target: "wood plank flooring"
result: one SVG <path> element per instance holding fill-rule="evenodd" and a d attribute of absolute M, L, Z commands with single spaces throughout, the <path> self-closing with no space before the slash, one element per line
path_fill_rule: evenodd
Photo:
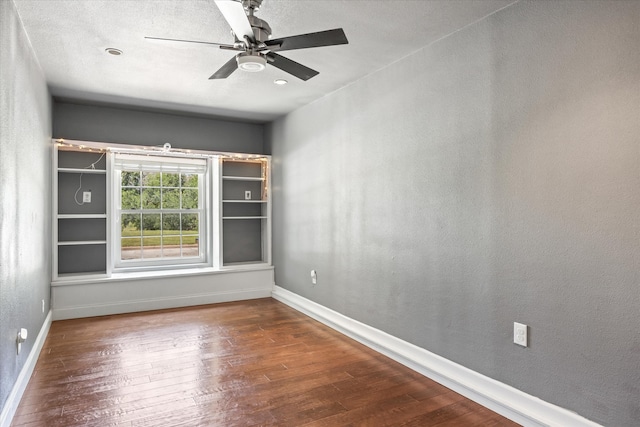
<path fill-rule="evenodd" d="M 12 426 L 261 426 L 440 426 L 512 426 L 516 424 L 387 358 L 272 299 L 255 300 L 169 310 L 53 322 L 33 375 L 13 420 Z"/>

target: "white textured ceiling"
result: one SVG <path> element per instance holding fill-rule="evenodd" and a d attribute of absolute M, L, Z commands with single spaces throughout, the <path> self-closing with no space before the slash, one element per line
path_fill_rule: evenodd
<path fill-rule="evenodd" d="M 256 15 L 270 24 L 274 38 L 343 27 L 350 43 L 346 45 L 282 52 L 284 56 L 319 71 L 319 75 L 305 82 L 271 66 L 259 73 L 235 72 L 226 80 L 208 80 L 209 76 L 233 56 L 233 52 L 206 45 L 171 43 L 152 43 L 144 40 L 145 36 L 233 43 L 229 26 L 212 0 L 13 0 L 41 65 L 53 95 L 59 98 L 102 103 L 119 104 L 261 121 L 267 121 L 296 109 L 392 63 L 433 42 L 510 4 L 513 0 L 266 0 Z M 110 46 L 124 51 L 122 56 L 108 55 L 104 50 Z M 290 84 L 283 86 L 272 84 L 275 78 L 286 78 Z"/>

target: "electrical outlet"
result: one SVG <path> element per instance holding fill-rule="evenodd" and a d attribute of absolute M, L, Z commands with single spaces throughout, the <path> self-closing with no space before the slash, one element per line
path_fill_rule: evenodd
<path fill-rule="evenodd" d="M 515 322 L 514 323 L 514 329 L 513 342 L 518 345 L 525 347 L 528 347 L 527 325 Z"/>
<path fill-rule="evenodd" d="M 19 355 L 21 351 L 21 346 L 26 340 L 28 336 L 28 332 L 26 328 L 22 328 L 18 331 L 16 343 L 17 343 L 17 354 Z"/>
<path fill-rule="evenodd" d="M 317 272 L 315 270 L 311 270 L 310 277 L 311 275 L 311 283 L 314 285 L 318 284 L 317 283 Z"/>
<path fill-rule="evenodd" d="M 245 200 L 250 200 L 252 199 L 252 195 L 251 191 L 247 191 L 249 190 L 245 191 Z"/>
<path fill-rule="evenodd" d="M 42 299 L 42 313 L 46 312 L 45 311 L 45 301 L 46 300 Z"/>
<path fill-rule="evenodd" d="M 90 191 L 87 191 L 83 192 L 83 203 L 91 203 L 91 193 Z"/>

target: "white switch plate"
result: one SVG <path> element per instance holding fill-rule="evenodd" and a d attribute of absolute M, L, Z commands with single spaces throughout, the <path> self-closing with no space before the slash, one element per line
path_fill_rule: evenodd
<path fill-rule="evenodd" d="M 245 200 L 251 200 L 252 196 L 251 195 L 251 191 L 247 191 L 249 190 L 245 191 Z"/>
<path fill-rule="evenodd" d="M 83 192 L 83 203 L 91 203 L 91 193 L 90 191 L 87 191 Z"/>
<path fill-rule="evenodd" d="M 513 340 L 515 344 L 520 345 L 524 347 L 528 347 L 527 325 L 515 322 L 514 323 L 514 331 Z"/>

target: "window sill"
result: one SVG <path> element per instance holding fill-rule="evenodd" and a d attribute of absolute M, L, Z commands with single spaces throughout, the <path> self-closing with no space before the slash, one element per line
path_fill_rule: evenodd
<path fill-rule="evenodd" d="M 56 280 L 51 282 L 52 287 L 72 285 L 103 283 L 125 281 L 145 280 L 157 278 L 198 276 L 207 275 L 227 274 L 237 272 L 252 271 L 273 270 L 273 266 L 266 263 L 253 263 L 249 264 L 241 264 L 229 266 L 225 266 L 218 269 L 211 267 L 146 271 L 124 272 L 114 273 L 109 276 L 102 274 L 86 274 L 74 276 L 60 277 Z"/>

